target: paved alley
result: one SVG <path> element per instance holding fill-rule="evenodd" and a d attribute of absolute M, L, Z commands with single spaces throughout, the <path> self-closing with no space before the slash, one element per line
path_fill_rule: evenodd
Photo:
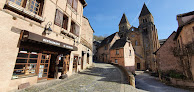
<path fill-rule="evenodd" d="M 158 80 L 158 78 L 153 77 L 146 73 L 143 73 L 142 71 L 138 71 L 136 72 L 137 76 L 135 77 L 136 79 L 136 88 L 141 89 L 146 91 L 155 92 L 191 92 L 186 90 L 178 88 L 177 88 L 170 86 L 168 86 L 162 83 Z"/>
<path fill-rule="evenodd" d="M 85 71 L 81 73 L 70 76 L 70 77 L 63 80 L 52 80 L 45 82 L 39 83 L 24 90 L 19 91 L 21 92 L 140 92 L 141 90 L 134 88 L 131 86 L 125 83 L 124 79 L 125 79 L 122 73 L 118 68 L 114 66 L 109 64 L 95 63 L 94 62 L 94 67 Z"/>

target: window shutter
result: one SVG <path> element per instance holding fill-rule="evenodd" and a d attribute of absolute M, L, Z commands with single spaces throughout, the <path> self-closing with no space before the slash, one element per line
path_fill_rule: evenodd
<path fill-rule="evenodd" d="M 66 17 L 62 17 L 64 18 L 63 21 L 63 28 L 67 30 L 68 20 L 68 18 Z"/>
<path fill-rule="evenodd" d="M 73 7 L 77 12 L 78 0 L 74 0 Z"/>
<path fill-rule="evenodd" d="M 73 1 L 74 0 L 68 0 L 68 5 L 69 3 L 72 7 Z"/>
<path fill-rule="evenodd" d="M 27 0 L 24 0 L 22 4 L 22 7 L 26 8 L 26 6 Z"/>
<path fill-rule="evenodd" d="M 61 11 L 57 9 L 56 12 L 54 25 L 55 24 L 59 26 L 62 27 L 63 17 L 63 13 Z"/>

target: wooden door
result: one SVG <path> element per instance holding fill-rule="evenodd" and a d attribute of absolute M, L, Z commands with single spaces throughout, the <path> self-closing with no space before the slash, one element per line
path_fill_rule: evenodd
<path fill-rule="evenodd" d="M 84 56 L 82 56 L 81 63 L 81 69 L 83 69 L 83 64 Z"/>
<path fill-rule="evenodd" d="M 76 72 L 77 72 L 77 68 L 78 56 L 74 56 L 73 65 L 73 71 Z"/>
<path fill-rule="evenodd" d="M 39 64 L 38 71 L 38 80 L 45 79 L 49 78 L 48 77 L 49 68 L 50 64 L 51 55 L 49 54 L 41 54 L 40 52 L 39 57 L 39 61 L 38 66 Z"/>
<path fill-rule="evenodd" d="M 140 63 L 137 63 L 137 70 L 140 70 Z"/>

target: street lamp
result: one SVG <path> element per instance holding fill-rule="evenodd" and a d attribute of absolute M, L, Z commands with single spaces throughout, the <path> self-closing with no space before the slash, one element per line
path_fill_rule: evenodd
<path fill-rule="evenodd" d="M 52 31 L 53 30 L 49 27 L 52 25 L 52 22 L 49 21 L 45 26 L 44 32 L 49 35 Z"/>

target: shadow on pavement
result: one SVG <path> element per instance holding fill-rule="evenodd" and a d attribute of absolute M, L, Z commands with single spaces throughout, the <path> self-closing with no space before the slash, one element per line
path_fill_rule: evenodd
<path fill-rule="evenodd" d="M 89 68 L 87 71 L 81 72 L 78 74 L 88 75 L 101 77 L 102 78 L 97 81 L 115 82 L 121 84 L 123 84 L 121 80 L 122 75 L 123 77 L 123 73 L 121 74 L 120 72 L 116 67 L 112 66 L 107 66 L 103 67 L 97 67 Z M 100 64 L 105 64 L 103 63 L 97 63 Z"/>

